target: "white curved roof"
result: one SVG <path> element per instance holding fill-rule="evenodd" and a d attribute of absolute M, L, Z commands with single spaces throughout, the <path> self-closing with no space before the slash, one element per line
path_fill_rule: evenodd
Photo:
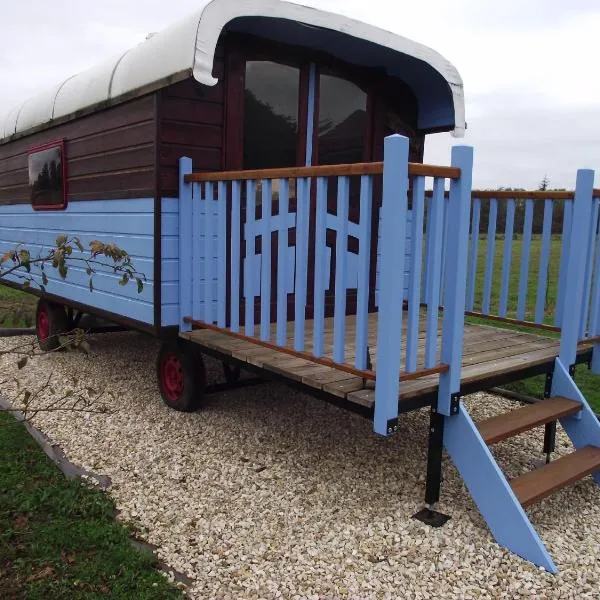
<path fill-rule="evenodd" d="M 279 19 L 278 23 L 293 23 L 297 29 L 303 26 L 305 45 L 310 46 L 324 30 L 338 37 L 338 46 L 343 54 L 340 38 L 354 38 L 369 43 L 359 59 L 374 66 L 381 66 L 383 61 L 389 73 L 402 78 L 414 89 L 420 104 L 431 103 L 419 128 L 453 127 L 455 136 L 463 136 L 465 127 L 463 84 L 457 70 L 439 54 L 427 47 L 402 37 L 346 17 L 279 0 L 199 0 L 200 8 L 192 14 L 117 57 L 72 77 L 13 108 L 0 122 L 0 140 L 77 116 L 81 112 L 114 104 L 165 86 L 192 75 L 198 82 L 211 86 L 218 82 L 212 75 L 215 50 L 221 32 L 227 27 L 240 31 L 256 32 L 257 17 L 264 20 Z M 434 77 L 445 85 L 452 114 L 436 105 L 435 93 L 430 86 Z M 276 39 L 272 25 L 260 34 Z M 377 46 L 385 55 L 370 50 Z M 399 64 L 394 70 L 394 56 Z M 407 58 L 412 60 L 407 71 Z M 419 69 L 427 69 L 426 77 Z"/>

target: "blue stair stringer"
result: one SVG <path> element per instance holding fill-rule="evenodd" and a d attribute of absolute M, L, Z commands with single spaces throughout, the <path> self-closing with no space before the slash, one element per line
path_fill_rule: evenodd
<path fill-rule="evenodd" d="M 553 573 L 558 572 L 548 552 L 479 432 L 462 404 L 457 415 L 446 417 L 444 440 L 444 445 L 457 468 L 474 500 L 497 542 L 516 554 Z M 561 424 L 576 449 L 589 445 L 600 447 L 600 423 L 591 408 L 560 359 L 556 357 L 551 396 L 560 396 L 580 402 L 583 408 L 578 414 L 560 419 Z M 600 485 L 600 472 L 594 475 L 595 482 Z"/>

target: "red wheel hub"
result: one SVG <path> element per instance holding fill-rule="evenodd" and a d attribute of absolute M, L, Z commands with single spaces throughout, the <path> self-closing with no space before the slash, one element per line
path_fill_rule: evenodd
<path fill-rule="evenodd" d="M 37 331 L 38 335 L 41 340 L 45 340 L 49 337 L 50 331 L 50 323 L 48 313 L 43 309 L 39 311 L 37 321 Z"/>
<path fill-rule="evenodd" d="M 183 367 L 179 358 L 176 354 L 170 354 L 164 355 L 160 370 L 161 386 L 166 399 L 172 402 L 179 400 L 183 392 L 184 386 L 184 372 Z"/>

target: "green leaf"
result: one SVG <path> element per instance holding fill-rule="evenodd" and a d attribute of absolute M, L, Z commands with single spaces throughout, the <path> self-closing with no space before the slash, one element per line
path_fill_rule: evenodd
<path fill-rule="evenodd" d="M 64 245 L 67 241 L 67 236 L 63 234 L 60 235 L 56 237 L 56 245 L 59 247 Z"/>
<path fill-rule="evenodd" d="M 136 278 L 137 284 L 137 288 L 138 294 L 142 293 L 144 285 L 142 280 L 140 278 Z"/>
<path fill-rule="evenodd" d="M 84 248 L 79 238 L 77 237 L 75 237 L 73 241 L 75 245 L 76 245 L 80 252 L 84 252 Z"/>
<path fill-rule="evenodd" d="M 93 283 L 91 278 L 89 281 L 89 288 L 90 292 L 93 292 Z"/>
<path fill-rule="evenodd" d="M 119 285 L 121 286 L 125 286 L 128 284 L 129 280 L 129 276 L 125 273 L 121 279 L 120 278 Z"/>
<path fill-rule="evenodd" d="M 48 278 L 45 272 L 43 272 L 42 275 L 42 281 L 43 285 L 47 285 L 48 283 Z"/>

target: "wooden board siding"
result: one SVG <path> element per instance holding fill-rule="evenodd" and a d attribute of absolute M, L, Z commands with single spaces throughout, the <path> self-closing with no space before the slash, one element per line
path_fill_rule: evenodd
<path fill-rule="evenodd" d="M 17 140 L 0 144 L 0 205 L 30 203 L 30 193 L 28 183 L 28 152 L 30 148 L 54 140 L 64 138 L 66 142 L 68 201 L 99 200 L 154 197 L 155 187 L 155 95 L 149 95 L 118 106 L 104 110 Z"/>

